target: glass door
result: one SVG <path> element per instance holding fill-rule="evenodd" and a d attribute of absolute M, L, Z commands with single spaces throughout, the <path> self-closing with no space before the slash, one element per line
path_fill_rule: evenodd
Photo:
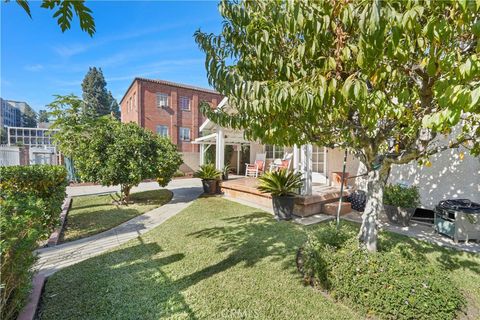
<path fill-rule="evenodd" d="M 312 182 L 316 183 L 327 184 L 327 179 L 326 175 L 327 149 L 324 147 L 312 146 Z"/>

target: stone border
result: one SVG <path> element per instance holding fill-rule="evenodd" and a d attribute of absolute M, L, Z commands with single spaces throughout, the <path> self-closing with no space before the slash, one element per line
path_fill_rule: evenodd
<path fill-rule="evenodd" d="M 38 310 L 45 283 L 47 278 L 44 274 L 36 274 L 33 279 L 33 285 L 32 292 L 30 293 L 27 305 L 24 307 L 17 318 L 17 320 L 34 320 Z"/>
<path fill-rule="evenodd" d="M 64 228 L 66 219 L 71 205 L 72 199 L 71 197 L 67 197 L 64 201 L 62 208 L 62 210 L 60 216 L 60 225 L 56 228 L 47 241 L 47 246 L 55 246 L 57 245 Z"/>

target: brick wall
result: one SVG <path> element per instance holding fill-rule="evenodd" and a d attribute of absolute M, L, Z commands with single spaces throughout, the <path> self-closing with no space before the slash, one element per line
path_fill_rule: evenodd
<path fill-rule="evenodd" d="M 155 82 L 155 81 L 136 79 L 125 95 L 121 102 L 122 122 L 134 121 L 142 126 L 155 132 L 157 131 L 157 126 L 166 126 L 172 142 L 178 146 L 178 150 L 182 152 L 199 152 L 199 146 L 190 142 L 199 137 L 199 128 L 206 118 L 201 114 L 199 107 L 200 102 L 207 101 L 212 107 L 216 107 L 223 97 L 220 94 Z M 162 93 L 168 95 L 169 103 L 168 108 L 161 108 L 157 106 L 157 93 Z M 180 141 L 179 132 L 181 127 L 190 128 L 190 141 Z M 190 101 L 190 110 L 186 111 L 180 109 L 179 100 L 182 97 L 187 97 Z M 127 111 L 130 98 L 134 101 L 133 97 L 136 92 L 138 111 Z"/>

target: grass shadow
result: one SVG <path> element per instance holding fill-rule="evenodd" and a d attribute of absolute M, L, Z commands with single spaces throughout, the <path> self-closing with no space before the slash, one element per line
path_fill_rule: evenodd
<path fill-rule="evenodd" d="M 196 319 L 195 315 L 178 289 L 172 285 L 172 281 L 162 269 L 170 264 L 180 262 L 185 256 L 179 252 L 165 256 L 159 256 L 163 251 L 157 243 L 144 243 L 139 237 L 137 244 L 114 251 L 109 254 L 92 258 L 71 268 L 70 272 L 74 273 L 76 277 L 69 277 L 66 273 L 59 272 L 50 277 L 46 284 L 41 303 L 38 319 L 154 319 L 176 316 Z M 65 287 L 65 281 L 72 290 L 57 292 L 58 288 Z M 95 268 L 95 274 L 88 271 Z M 100 299 L 91 299 L 96 296 Z"/>

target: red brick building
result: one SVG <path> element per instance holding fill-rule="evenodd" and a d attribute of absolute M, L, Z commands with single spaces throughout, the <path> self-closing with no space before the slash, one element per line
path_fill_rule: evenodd
<path fill-rule="evenodd" d="M 178 151 L 186 153 L 199 152 L 199 146 L 189 143 L 199 137 L 199 128 L 205 120 L 199 109 L 200 102 L 207 101 L 214 109 L 224 97 L 216 91 L 162 80 L 155 80 L 136 77 L 133 81 L 120 102 L 121 108 L 121 122 L 134 122 L 161 135 L 170 137 L 171 141 L 178 146 Z"/>

